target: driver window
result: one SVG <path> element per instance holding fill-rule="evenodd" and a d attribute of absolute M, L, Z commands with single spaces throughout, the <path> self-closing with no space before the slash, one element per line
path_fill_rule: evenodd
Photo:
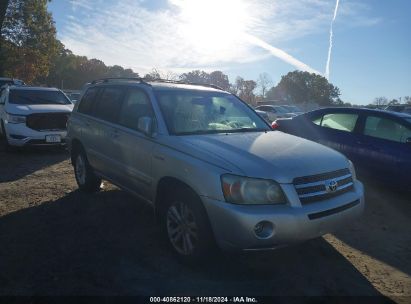
<path fill-rule="evenodd" d="M 137 89 L 130 89 L 122 106 L 119 120 L 119 124 L 132 129 L 138 130 L 138 120 L 143 117 L 153 117 L 153 113 L 148 96 L 141 90 Z"/>

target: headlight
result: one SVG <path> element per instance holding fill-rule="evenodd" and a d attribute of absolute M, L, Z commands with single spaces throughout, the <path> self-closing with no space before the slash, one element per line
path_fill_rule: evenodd
<path fill-rule="evenodd" d="M 349 169 L 351 173 L 353 180 L 356 180 L 356 172 L 353 164 L 352 161 L 348 160 L 349 164 Z"/>
<path fill-rule="evenodd" d="M 21 123 L 25 123 L 26 121 L 26 117 L 21 115 L 7 114 L 6 115 L 6 119 L 8 123 L 18 124 Z"/>
<path fill-rule="evenodd" d="M 270 180 L 258 179 L 238 176 L 229 174 L 221 175 L 222 188 L 225 199 L 228 202 L 236 204 L 285 204 L 286 200 L 285 196 L 279 184 L 274 181 Z"/>

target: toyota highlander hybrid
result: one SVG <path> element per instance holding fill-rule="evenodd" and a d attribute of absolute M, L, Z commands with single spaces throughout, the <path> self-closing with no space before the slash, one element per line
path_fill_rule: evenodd
<path fill-rule="evenodd" d="M 165 236 L 175 253 L 186 260 L 193 261 L 206 257 L 215 245 L 225 250 L 257 250 L 270 249 L 319 237 L 338 228 L 346 227 L 363 212 L 364 205 L 363 186 L 357 179 L 352 163 L 340 153 L 316 143 L 274 130 L 251 108 L 235 96 L 212 86 L 196 85 L 162 81 L 147 82 L 142 79 L 102 79 L 89 84 L 69 119 L 67 140 L 70 150 L 76 180 L 80 189 L 91 192 L 99 190 L 102 178 L 108 180 L 138 197 L 153 206 Z"/>

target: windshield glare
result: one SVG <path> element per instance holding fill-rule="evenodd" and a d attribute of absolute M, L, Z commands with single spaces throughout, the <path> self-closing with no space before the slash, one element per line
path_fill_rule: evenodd
<path fill-rule="evenodd" d="M 61 104 L 59 105 L 72 104 L 68 99 L 63 93 L 59 91 L 35 90 L 11 90 L 10 95 L 9 102 L 13 104 L 39 105 L 42 104 Z"/>
<path fill-rule="evenodd" d="M 245 132 L 258 131 L 269 131 L 270 129 L 263 119 L 245 104 L 234 96 L 226 93 L 198 91 L 196 90 L 185 91 L 171 90 L 167 91 L 159 90 L 156 95 L 162 113 L 167 125 L 169 132 L 174 135 L 204 134 L 211 133 Z"/>

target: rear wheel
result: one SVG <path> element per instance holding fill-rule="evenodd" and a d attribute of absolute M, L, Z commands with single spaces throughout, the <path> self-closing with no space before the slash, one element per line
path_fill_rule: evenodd
<path fill-rule="evenodd" d="M 73 158 L 73 162 L 74 170 L 76 181 L 80 190 L 87 192 L 95 192 L 100 190 L 101 182 L 101 178 L 96 176 L 92 168 L 89 164 L 84 150 L 80 149 L 75 154 Z"/>
<path fill-rule="evenodd" d="M 185 262 L 193 263 L 210 256 L 210 252 L 214 251 L 215 247 L 214 241 L 206 212 L 200 200 L 192 191 L 181 189 L 176 191 L 167 197 L 168 201 L 165 205 L 163 212 L 163 231 L 172 249 L 177 256 Z"/>

